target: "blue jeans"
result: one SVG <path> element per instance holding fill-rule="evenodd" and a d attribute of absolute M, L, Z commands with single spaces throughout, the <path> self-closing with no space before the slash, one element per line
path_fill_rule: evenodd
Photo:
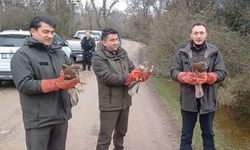
<path fill-rule="evenodd" d="M 202 114 L 201 116 L 198 112 L 189 112 L 181 110 L 182 118 L 182 132 L 181 139 L 180 150 L 192 150 L 192 145 L 191 147 L 192 141 L 192 139 L 195 125 L 197 121 L 197 118 L 198 114 L 199 114 L 199 118 L 200 126 L 202 132 L 203 146 L 204 150 L 215 150 L 214 138 L 213 125 L 213 121 L 215 112 L 213 112 L 206 114 Z"/>

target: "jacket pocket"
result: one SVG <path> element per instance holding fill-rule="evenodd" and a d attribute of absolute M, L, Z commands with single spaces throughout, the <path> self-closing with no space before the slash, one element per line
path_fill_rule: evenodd
<path fill-rule="evenodd" d="M 39 98 L 40 100 L 39 96 L 30 96 L 28 97 L 22 98 L 21 101 L 22 108 L 24 117 L 27 118 L 25 117 L 32 118 L 37 118 L 39 114 Z"/>
<path fill-rule="evenodd" d="M 39 109 L 38 107 L 39 113 L 39 117 L 45 117 L 56 116 L 60 108 L 62 108 L 63 103 L 61 98 L 60 97 L 59 93 L 55 92 L 52 92 L 42 95 L 41 100 L 39 100 Z"/>

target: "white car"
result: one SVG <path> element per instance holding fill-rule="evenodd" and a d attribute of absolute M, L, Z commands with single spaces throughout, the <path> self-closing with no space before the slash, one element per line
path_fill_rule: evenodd
<path fill-rule="evenodd" d="M 76 31 L 76 32 L 73 38 L 74 39 L 68 40 L 67 40 L 69 48 L 70 47 L 71 48 L 73 61 L 77 62 L 81 62 L 82 60 L 82 54 L 81 41 L 82 39 L 85 35 L 86 31 L 89 31 L 91 36 L 91 37 L 95 39 L 95 45 L 96 43 L 95 51 L 99 50 L 98 49 L 99 44 L 101 40 L 101 37 L 102 31 L 94 30 L 80 30 Z"/>
<path fill-rule="evenodd" d="M 90 32 L 91 36 L 92 37 L 96 40 L 94 41 L 100 41 L 101 37 L 102 31 L 94 30 L 79 30 L 75 33 L 74 38 L 77 39 L 81 39 L 85 36 L 85 32 L 88 31 Z"/>
<path fill-rule="evenodd" d="M 0 83 L 5 80 L 12 80 L 12 78 L 10 66 L 10 62 L 13 55 L 23 44 L 26 38 L 26 37 L 30 36 L 30 32 L 29 31 L 15 30 L 8 30 L 0 32 Z M 63 40 L 56 34 L 55 33 L 53 40 L 54 43 L 62 46 L 62 50 L 65 52 L 68 57 L 70 57 L 71 53 L 71 49 L 67 46 L 67 43 L 63 42 Z"/>
<path fill-rule="evenodd" d="M 82 39 L 85 35 L 86 31 L 89 31 L 90 32 L 90 36 L 93 38 L 94 38 L 96 46 L 95 50 L 98 50 L 98 46 L 101 40 L 101 37 L 102 31 L 96 30 L 79 30 L 75 33 L 74 38 L 75 39 L 79 39 L 83 40 Z"/>

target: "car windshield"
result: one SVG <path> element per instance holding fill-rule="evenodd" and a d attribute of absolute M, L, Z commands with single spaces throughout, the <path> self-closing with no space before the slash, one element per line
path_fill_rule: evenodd
<path fill-rule="evenodd" d="M 15 47 L 20 47 L 22 46 L 24 42 L 26 37 L 28 36 L 26 35 L 0 35 L 0 46 Z"/>
<path fill-rule="evenodd" d="M 86 32 L 78 32 L 77 35 L 78 38 L 82 39 L 84 37 L 85 33 Z"/>
<path fill-rule="evenodd" d="M 91 37 L 92 37 L 96 40 L 100 40 L 101 34 L 98 32 L 91 32 Z M 77 35 L 77 37 L 81 39 L 85 36 L 85 32 L 78 32 Z"/>
<path fill-rule="evenodd" d="M 92 36 L 96 37 L 100 37 L 101 35 L 101 34 L 96 32 L 92 32 L 91 35 Z"/>

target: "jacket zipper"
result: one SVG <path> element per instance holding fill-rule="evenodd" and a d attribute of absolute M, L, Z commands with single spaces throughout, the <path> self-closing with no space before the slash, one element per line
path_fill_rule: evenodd
<path fill-rule="evenodd" d="M 122 105 L 123 110 L 124 108 L 124 104 L 125 90 L 125 86 L 123 86 L 123 92 Z M 120 58 L 119 61 L 121 65 L 121 70 L 123 76 L 124 73 L 124 68 L 125 68 Z"/>
<path fill-rule="evenodd" d="M 109 104 L 111 104 L 112 100 L 111 102 L 112 96 L 111 87 L 110 89 L 109 87 Z"/>

